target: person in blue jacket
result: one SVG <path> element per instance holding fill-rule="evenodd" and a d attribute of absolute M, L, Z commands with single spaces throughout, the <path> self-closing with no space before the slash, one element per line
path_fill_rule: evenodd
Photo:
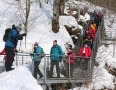
<path fill-rule="evenodd" d="M 91 16 L 92 20 L 94 20 L 97 15 L 96 11 L 94 9 L 94 11 Z"/>
<path fill-rule="evenodd" d="M 5 42 L 6 56 L 7 60 L 8 60 L 6 64 L 5 62 L 5 67 L 7 72 L 8 71 L 15 69 L 13 68 L 11 68 L 13 62 L 12 58 L 13 59 L 14 55 L 13 51 L 15 47 L 16 48 L 18 41 L 18 40 L 22 40 L 24 35 L 25 37 L 26 35 L 26 33 L 21 34 L 19 33 L 22 29 L 22 27 L 20 23 L 19 25 L 15 27 L 15 25 L 12 25 L 12 29 L 10 33 L 9 34 L 7 41 Z"/>
<path fill-rule="evenodd" d="M 42 78 L 43 76 L 43 75 L 40 70 L 39 68 L 39 64 L 40 64 L 42 58 L 41 57 L 42 48 L 39 46 L 37 42 L 35 42 L 34 46 L 33 50 L 34 48 L 33 54 L 34 68 L 34 78 L 38 79 L 37 78 L 37 73 L 38 73 L 40 77 L 38 78 Z"/>
<path fill-rule="evenodd" d="M 54 65 L 56 65 L 57 77 L 60 78 L 60 74 L 59 63 L 61 60 L 62 56 L 60 56 L 64 54 L 63 53 L 61 47 L 57 44 L 57 40 L 54 40 L 53 43 L 53 45 L 50 52 L 51 65 L 50 70 L 50 78 L 54 77 L 53 76 L 53 71 Z"/>

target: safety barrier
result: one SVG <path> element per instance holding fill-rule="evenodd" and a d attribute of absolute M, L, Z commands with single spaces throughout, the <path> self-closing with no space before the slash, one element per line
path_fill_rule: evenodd
<path fill-rule="evenodd" d="M 50 71 L 51 63 L 50 65 L 51 60 L 50 59 L 50 55 L 58 56 L 59 55 L 49 54 L 45 54 L 45 57 L 43 58 L 39 67 L 42 72 L 44 76 L 44 78 L 39 80 L 38 79 L 38 83 L 49 83 L 49 82 L 53 83 L 53 82 L 55 83 L 55 79 L 59 81 L 57 82 L 56 83 L 62 83 L 63 81 L 66 82 L 84 82 L 86 80 L 91 81 L 90 79 L 91 75 L 90 70 L 91 67 L 90 62 L 91 64 L 90 58 L 86 58 L 78 56 L 76 56 L 76 59 L 74 65 L 73 63 L 73 67 L 72 65 L 67 62 L 69 62 L 71 57 L 68 58 L 68 60 L 66 60 L 67 55 L 60 55 L 62 58 L 62 60 L 59 65 L 60 67 L 60 77 L 57 77 L 56 67 L 54 67 L 53 72 L 53 77 L 50 77 L 51 73 Z M 26 65 L 27 61 L 27 58 L 29 62 L 30 61 L 32 60 L 31 57 L 29 53 L 20 53 L 22 54 L 17 53 L 16 58 L 16 64 L 17 66 L 22 65 Z"/>

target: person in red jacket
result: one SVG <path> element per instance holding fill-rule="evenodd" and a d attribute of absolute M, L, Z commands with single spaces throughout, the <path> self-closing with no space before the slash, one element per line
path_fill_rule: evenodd
<path fill-rule="evenodd" d="M 4 57 L 5 63 L 6 72 L 7 71 L 15 69 L 13 68 L 6 67 L 9 65 L 7 65 L 8 61 L 8 60 L 6 56 Z M 15 49 L 13 49 L 13 50 L 12 63 L 14 60 L 15 53 L 13 52 L 19 52 Z M 0 55 L 2 55 L 6 54 L 6 49 L 4 48 L 0 53 Z"/>
<path fill-rule="evenodd" d="M 82 56 L 81 60 L 82 64 L 82 67 L 81 65 L 82 69 L 87 70 L 88 69 L 87 65 L 88 67 L 88 62 L 89 58 L 91 55 L 91 50 L 90 46 L 89 46 L 85 43 L 80 47 L 78 55 L 81 56 Z"/>
<path fill-rule="evenodd" d="M 86 58 L 90 57 L 91 53 L 91 49 L 90 46 L 87 45 L 87 43 L 85 43 L 80 47 L 79 51 L 78 55 L 79 53 L 79 56 L 84 56 Z"/>
<path fill-rule="evenodd" d="M 96 31 L 91 28 L 89 28 L 88 32 L 94 40 L 96 32 Z"/>
<path fill-rule="evenodd" d="M 69 77 L 69 63 L 70 65 L 70 76 L 73 77 L 73 75 L 74 63 L 76 59 L 76 56 L 74 52 L 70 46 L 68 49 L 67 47 L 67 51 L 66 62 L 66 77 Z"/>

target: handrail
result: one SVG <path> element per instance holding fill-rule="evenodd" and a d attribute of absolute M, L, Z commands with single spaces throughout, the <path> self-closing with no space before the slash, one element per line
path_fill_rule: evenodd
<path fill-rule="evenodd" d="M 95 64 L 95 59 L 97 52 L 99 46 L 103 38 L 103 35 L 102 35 L 104 28 L 104 17 L 102 17 L 101 25 L 99 26 L 97 31 L 95 40 L 93 46 L 92 53 L 90 59 L 91 67 L 90 65 L 91 69 L 90 67 L 91 77 L 92 80 L 92 76 L 93 68 Z"/>

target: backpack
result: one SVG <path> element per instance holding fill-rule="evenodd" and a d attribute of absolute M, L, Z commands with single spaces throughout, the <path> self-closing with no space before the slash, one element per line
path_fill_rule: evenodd
<path fill-rule="evenodd" d="M 41 56 L 42 58 L 46 56 L 45 55 L 43 48 L 41 48 Z"/>
<path fill-rule="evenodd" d="M 3 40 L 5 43 L 8 39 L 8 37 L 12 29 L 11 28 L 7 28 L 5 31 L 5 34 L 3 36 Z"/>

